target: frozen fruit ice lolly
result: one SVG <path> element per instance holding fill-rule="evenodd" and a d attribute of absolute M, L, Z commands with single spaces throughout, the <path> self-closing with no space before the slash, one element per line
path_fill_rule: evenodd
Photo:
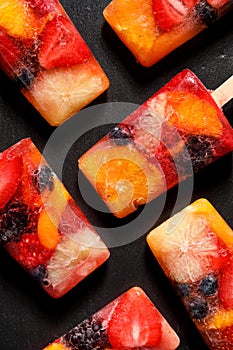
<path fill-rule="evenodd" d="M 107 248 L 69 194 L 30 139 L 24 139 L 0 154 L 0 242 L 6 249 L 41 285 L 51 296 L 57 298 L 63 295 L 103 263 L 110 256 Z"/>
<path fill-rule="evenodd" d="M 65 12 L 58 0 L 1 0 L 0 5 L 0 67 L 13 79 L 19 83 L 22 92 L 26 97 L 49 123 L 55 126 L 59 125 L 69 117 L 89 103 L 107 89 L 109 84 L 106 76 L 77 30 Z"/>
<path fill-rule="evenodd" d="M 104 9 L 104 17 L 119 37 L 143 66 L 151 66 L 175 49 L 193 37 L 205 28 L 209 26 L 233 7 L 233 2 L 230 0 L 112 0 L 108 6 Z"/>
<path fill-rule="evenodd" d="M 209 202 L 205 199 L 199 199 L 165 222 L 153 230 L 147 237 L 148 244 L 161 267 L 176 289 L 192 319 L 211 350 L 233 350 L 233 231 Z"/>
<path fill-rule="evenodd" d="M 166 350 L 175 350 L 179 344 L 179 338 L 142 289 L 138 287 L 133 287 L 114 300 L 90 317 L 79 324 L 70 331 L 45 348 L 44 350 L 63 350 L 88 349 L 92 350 L 117 349 L 143 349 Z"/>
<path fill-rule="evenodd" d="M 210 93 L 190 70 L 184 70 L 176 76 L 168 83 L 121 123 L 114 128 L 101 140 L 83 155 L 79 160 L 79 167 L 100 195 L 114 215 L 118 217 L 123 217 L 136 210 L 140 204 L 144 204 L 160 195 L 197 171 L 233 149 L 233 130 Z M 232 95 L 232 77 L 230 80 L 214 91 L 213 95 L 218 103 L 224 104 Z"/>

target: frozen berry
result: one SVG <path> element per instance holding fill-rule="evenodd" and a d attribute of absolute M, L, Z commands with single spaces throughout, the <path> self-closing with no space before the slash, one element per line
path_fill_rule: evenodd
<path fill-rule="evenodd" d="M 113 128 L 108 134 L 110 139 L 114 141 L 115 144 L 120 145 L 124 145 L 130 142 L 132 142 L 133 138 L 132 137 L 132 127 L 129 126 L 125 124 L 121 124 Z"/>
<path fill-rule="evenodd" d="M 38 265 L 37 267 L 33 268 L 30 272 L 34 279 L 45 286 L 49 285 L 48 284 L 47 277 L 47 270 L 45 266 L 43 265 Z"/>
<path fill-rule="evenodd" d="M 202 168 L 210 162 L 212 161 L 213 154 L 212 151 L 215 142 L 215 138 L 211 138 L 206 136 L 197 135 L 193 135 L 188 137 L 185 143 L 190 156 L 194 171 L 195 172 Z"/>
<path fill-rule="evenodd" d="M 208 275 L 201 280 L 199 287 L 200 290 L 203 295 L 208 297 L 213 295 L 217 292 L 218 288 L 218 281 L 217 277 L 211 274 L 209 275 Z"/>
<path fill-rule="evenodd" d="M 196 319 L 200 320 L 204 318 L 208 315 L 209 311 L 209 308 L 207 302 L 201 298 L 198 298 L 190 300 L 189 305 L 189 310 L 194 319 Z"/>
<path fill-rule="evenodd" d="M 5 242 L 19 241 L 23 233 L 27 232 L 29 233 L 33 231 L 34 226 L 32 222 L 32 214 L 30 208 L 26 205 L 22 203 L 16 202 L 7 207 L 7 209 L 0 214 L 0 242 Z"/>
<path fill-rule="evenodd" d="M 73 350 L 102 350 L 109 346 L 110 347 L 106 329 L 103 325 L 101 319 L 96 320 L 92 317 L 82 322 L 76 327 L 74 328 L 63 337 L 66 346 Z"/>
<path fill-rule="evenodd" d="M 48 189 L 51 191 L 53 190 L 54 186 L 54 174 L 52 170 L 47 166 L 44 166 L 40 169 L 38 169 L 34 172 L 33 177 L 33 181 L 35 186 L 39 191 L 41 193 Z"/>
<path fill-rule="evenodd" d="M 34 74 L 27 68 L 25 67 L 16 78 L 17 83 L 18 82 L 21 87 L 26 88 L 30 86 L 31 82 L 34 78 Z"/>
<path fill-rule="evenodd" d="M 206 2 L 208 1 L 202 0 L 204 1 L 200 1 L 195 7 L 196 13 L 197 15 L 206 26 L 209 26 L 213 24 L 218 18 L 218 13 L 216 9 L 215 9 Z"/>
<path fill-rule="evenodd" d="M 176 287 L 179 295 L 183 297 L 187 297 L 189 294 L 191 290 L 191 286 L 187 283 L 182 283 L 184 284 L 177 284 Z"/>

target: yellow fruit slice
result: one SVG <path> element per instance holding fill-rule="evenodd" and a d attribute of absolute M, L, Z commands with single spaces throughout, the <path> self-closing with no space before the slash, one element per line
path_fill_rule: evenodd
<path fill-rule="evenodd" d="M 145 157 L 132 147 L 107 144 L 104 143 L 104 148 L 96 150 L 92 149 L 78 161 L 80 168 L 95 188 L 101 197 L 116 217 L 123 217 L 136 210 L 139 205 L 144 204 L 159 195 L 164 191 L 165 187 L 163 176 L 159 169 L 153 164 L 148 161 Z"/>
<path fill-rule="evenodd" d="M 218 240 L 214 233 L 211 230 L 207 218 L 203 215 L 196 215 L 189 212 L 186 207 L 184 210 L 177 214 L 155 229 L 148 235 L 147 240 L 150 247 L 156 258 L 168 276 L 174 281 L 181 283 L 188 283 L 197 281 L 212 271 L 214 259 L 217 259 L 219 254 L 218 249 Z"/>
<path fill-rule="evenodd" d="M 214 315 L 210 320 L 205 323 L 205 327 L 207 327 L 207 329 L 219 329 L 229 327 L 233 325 L 233 310 L 219 310 L 218 312 L 214 314 Z"/>
<path fill-rule="evenodd" d="M 179 129 L 189 134 L 206 135 L 217 137 L 220 137 L 222 132 L 222 125 L 219 119 L 218 114 L 215 108 L 211 104 L 206 101 L 201 99 L 195 95 L 188 93 L 184 91 L 176 91 L 167 93 L 167 97 L 166 114 L 170 123 Z"/>
<path fill-rule="evenodd" d="M 9 35 L 17 37 L 24 39 L 29 38 L 38 30 L 40 25 L 32 9 L 27 5 L 26 1 L 20 0 L 0 0 L 0 26 L 6 29 Z"/>
<path fill-rule="evenodd" d="M 55 249 L 57 245 L 60 240 L 60 235 L 58 231 L 57 225 L 54 224 L 45 209 L 40 213 L 40 214 L 38 222 L 38 227 L 37 231 L 40 242 L 45 248 L 50 249 Z"/>
<path fill-rule="evenodd" d="M 61 344 L 55 343 L 50 345 L 43 349 L 46 350 L 68 350 L 70 349 Z"/>
<path fill-rule="evenodd" d="M 23 89 L 22 92 L 26 97 L 50 124 L 55 126 L 59 125 L 76 112 L 85 106 L 102 93 L 109 86 L 109 82 L 106 76 L 94 58 L 93 57 L 84 63 L 74 67 L 53 69 L 43 72 L 42 74 L 35 78 L 29 90 Z"/>

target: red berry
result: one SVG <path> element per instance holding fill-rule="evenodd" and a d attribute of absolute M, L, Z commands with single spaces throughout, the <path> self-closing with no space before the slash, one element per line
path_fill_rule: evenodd
<path fill-rule="evenodd" d="M 42 66 L 47 69 L 58 67 L 65 67 L 77 65 L 82 63 L 91 56 L 91 52 L 82 38 L 70 20 L 60 15 L 58 15 L 50 21 L 47 24 L 42 34 L 41 39 L 41 45 L 39 55 L 39 61 Z"/>
<path fill-rule="evenodd" d="M 217 9 L 222 7 L 223 6 L 227 3 L 228 3 L 228 0 L 207 0 L 207 1 L 209 4 L 210 5 L 214 8 L 218 8 Z"/>
<path fill-rule="evenodd" d="M 27 269 L 31 269 L 39 265 L 45 264 L 52 255 L 55 250 L 45 249 L 40 242 L 37 234 L 30 234 L 24 233 L 20 242 L 14 242 L 7 247 L 9 247 L 9 251 L 14 257 L 23 267 Z"/>
<path fill-rule="evenodd" d="M 123 294 L 115 308 L 108 325 L 108 335 L 112 348 L 127 348 L 150 347 L 155 347 L 160 343 L 161 337 L 161 323 L 162 317 L 150 300 L 142 291 L 140 288 L 134 288 Z"/>
<path fill-rule="evenodd" d="M 197 2 L 197 0 L 182 0 L 184 1 L 178 0 L 153 0 L 153 9 L 155 17 L 156 23 L 165 31 L 169 31 L 173 27 L 178 24 L 183 23 L 182 22 L 189 12 L 189 11 Z"/>
<path fill-rule="evenodd" d="M 219 297 L 221 301 L 224 308 L 229 309 L 233 309 L 233 261 L 231 261 L 231 263 L 227 265 L 225 269 L 223 269 L 222 274 L 222 276 L 220 280 L 219 291 Z"/>
<path fill-rule="evenodd" d="M 38 14 L 42 16 L 48 15 L 50 13 L 56 10 L 56 9 L 58 5 L 58 1 L 56 0 L 27 0 L 28 4 L 34 9 L 35 9 Z"/>
<path fill-rule="evenodd" d="M 7 159 L 7 158 L 3 156 L 0 160 L 0 208 L 3 208 L 9 201 L 13 196 L 15 193 L 17 189 L 22 175 L 23 169 L 23 165 L 22 158 L 20 157 L 16 157 L 11 159 Z"/>
<path fill-rule="evenodd" d="M 8 36 L 4 31 L 0 29 L 0 66 L 5 72 L 7 74 L 12 77 L 16 68 L 19 64 L 21 53 L 19 46 L 14 39 Z"/>

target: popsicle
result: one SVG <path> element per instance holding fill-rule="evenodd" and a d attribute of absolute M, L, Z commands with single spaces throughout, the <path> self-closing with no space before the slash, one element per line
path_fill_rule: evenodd
<path fill-rule="evenodd" d="M 107 89 L 109 84 L 108 79 L 79 33 L 62 7 L 58 0 L 1 0 L 0 7 L 0 66 L 10 78 L 14 79 L 19 85 L 24 95 L 50 124 L 55 126 L 59 125 L 72 115 L 85 106 Z"/>
<path fill-rule="evenodd" d="M 43 350 L 67 350 L 84 349 L 88 350 L 121 349 L 136 349 L 173 350 L 177 348 L 179 344 L 179 339 L 175 332 L 160 313 L 142 289 L 138 287 L 133 287 L 114 300 L 90 317 L 79 324 L 67 333 L 56 340 Z"/>
<path fill-rule="evenodd" d="M 82 156 L 79 160 L 79 167 L 97 191 L 112 213 L 119 218 L 126 216 L 136 210 L 140 204 L 145 204 L 192 175 L 221 156 L 233 150 L 233 130 L 224 115 L 218 104 L 225 104 L 232 96 L 232 87 L 233 81 L 232 77 L 220 87 L 213 92 L 213 97 L 191 70 L 185 70 L 180 73 L 113 129 L 102 139 Z"/>
<path fill-rule="evenodd" d="M 109 258 L 109 251 L 65 188 L 30 139 L 24 139 L 0 154 L 0 242 L 6 249 L 32 276 L 52 297 L 57 298 L 62 296 Z"/>
<path fill-rule="evenodd" d="M 148 243 L 155 257 L 181 298 L 185 306 L 193 321 L 199 330 L 210 349 L 215 350 L 232 350 L 233 346 L 233 241 L 233 231 L 216 210 L 206 199 L 199 199 L 165 222 L 153 230 L 147 237 Z"/>
<path fill-rule="evenodd" d="M 142 65 L 148 67 L 154 64 L 175 49 L 215 22 L 218 18 L 222 16 L 233 7 L 233 0 L 112 0 L 104 11 L 104 16 L 106 20 L 122 41 Z"/>

